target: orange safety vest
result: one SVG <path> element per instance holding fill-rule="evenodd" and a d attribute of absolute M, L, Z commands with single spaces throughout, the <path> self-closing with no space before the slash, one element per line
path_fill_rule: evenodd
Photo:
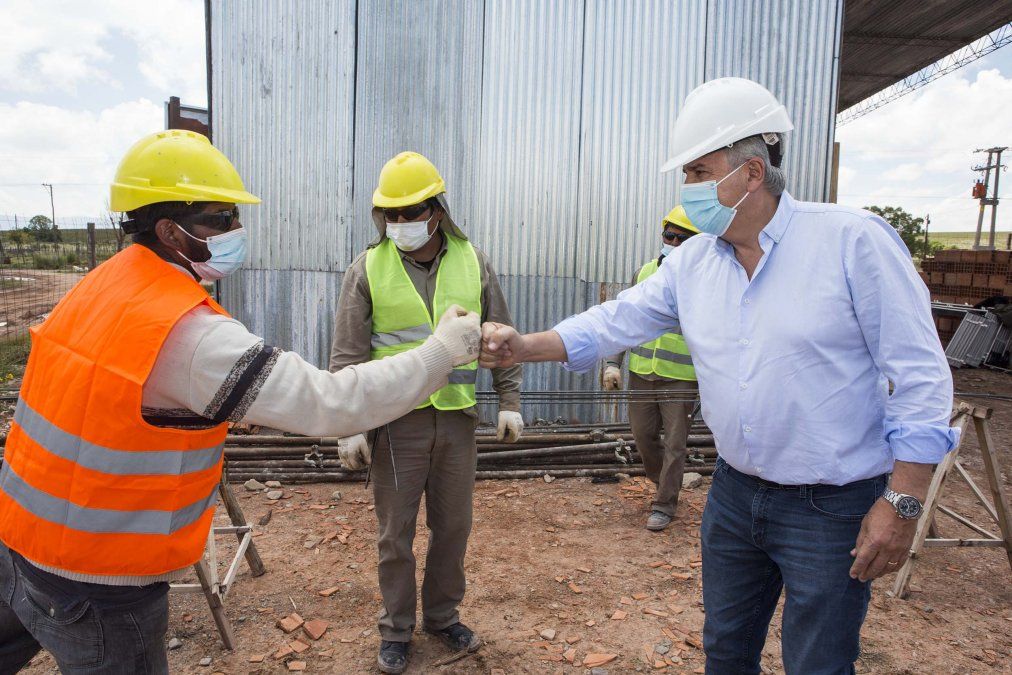
<path fill-rule="evenodd" d="M 11 549 L 46 569 L 81 575 L 126 576 L 158 576 L 193 565 L 203 553 L 214 511 L 227 427 L 224 422 L 204 431 L 153 427 L 142 418 L 142 390 L 168 333 L 183 315 L 204 303 L 220 314 L 228 314 L 191 278 L 179 273 L 144 246 L 132 245 L 92 271 L 63 298 L 43 324 L 31 329 L 32 346 L 0 473 L 0 538 Z"/>

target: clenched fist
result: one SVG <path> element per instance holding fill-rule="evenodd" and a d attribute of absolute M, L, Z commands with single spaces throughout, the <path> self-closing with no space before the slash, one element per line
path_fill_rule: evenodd
<path fill-rule="evenodd" d="M 493 322 L 487 322 L 481 326 L 481 354 L 479 358 L 479 366 L 486 368 L 502 368 L 509 367 L 522 361 L 524 337 L 514 328 L 506 325 Z"/>
<path fill-rule="evenodd" d="M 434 336 L 450 353 L 453 366 L 460 366 L 468 364 L 476 360 L 480 354 L 481 344 L 480 319 L 476 313 L 466 311 L 458 305 L 451 305 L 442 316 L 434 332 Z"/>

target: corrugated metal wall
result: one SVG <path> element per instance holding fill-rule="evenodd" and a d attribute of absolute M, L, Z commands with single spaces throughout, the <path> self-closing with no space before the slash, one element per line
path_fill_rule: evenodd
<path fill-rule="evenodd" d="M 214 2 L 211 9 L 213 135 L 216 145 L 224 150 L 239 169 L 248 188 L 264 200 L 261 206 L 242 210 L 252 232 L 250 267 L 261 269 L 343 270 L 350 253 L 343 233 L 353 221 L 352 182 L 355 110 L 356 0 L 305 2 L 294 0 L 258 0 L 254 2 Z"/>
<path fill-rule="evenodd" d="M 798 128 L 788 142 L 789 189 L 802 200 L 826 198 L 832 140 L 842 0 L 771 0 L 759 4 L 727 0 L 432 0 L 422 3 L 391 0 L 211 1 L 213 131 L 216 143 L 231 157 L 263 206 L 243 210 L 252 234 L 252 267 L 222 283 L 225 306 L 272 343 L 296 351 L 318 365 L 326 365 L 342 271 L 375 235 L 368 211 L 381 164 L 402 149 L 418 150 L 434 161 L 446 179 L 452 214 L 494 261 L 520 330 L 541 330 L 613 293 L 658 248 L 657 225 L 677 199 L 677 177 L 657 171 L 668 153 L 670 128 L 686 93 L 706 79 L 727 75 L 751 77 L 771 88 L 786 105 Z M 554 364 L 525 367 L 525 389 L 596 389 L 596 375 L 571 375 Z M 593 408 L 526 408 L 525 416 L 593 419 L 603 413 Z"/>
<path fill-rule="evenodd" d="M 785 166 L 788 178 L 788 189 L 795 197 L 806 200 L 821 201 L 828 199 L 832 149 L 834 137 L 843 0 L 765 0 L 761 2 L 737 2 L 732 1 L 708 2 L 705 80 L 729 76 L 745 77 L 761 83 L 772 91 L 786 107 L 795 125 L 795 130 L 787 137 Z"/>

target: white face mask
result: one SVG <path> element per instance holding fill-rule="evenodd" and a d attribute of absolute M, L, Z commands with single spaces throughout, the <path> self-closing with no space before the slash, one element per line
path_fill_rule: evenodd
<path fill-rule="evenodd" d="M 428 231 L 429 220 L 424 221 L 400 223 L 386 221 L 386 236 L 392 240 L 398 249 L 407 252 L 418 250 L 426 244 L 433 235 Z"/>
<path fill-rule="evenodd" d="M 665 256 L 669 255 L 675 248 L 673 245 L 665 243 L 666 244 L 662 244 L 660 256 Z"/>
<path fill-rule="evenodd" d="M 190 263 L 193 270 L 202 280 L 207 282 L 219 280 L 238 270 L 246 260 L 248 244 L 247 231 L 242 227 L 204 239 L 196 237 L 177 225 L 179 231 L 194 240 L 206 244 L 210 255 L 207 261 L 193 261 L 186 257 L 180 250 L 176 252 Z"/>

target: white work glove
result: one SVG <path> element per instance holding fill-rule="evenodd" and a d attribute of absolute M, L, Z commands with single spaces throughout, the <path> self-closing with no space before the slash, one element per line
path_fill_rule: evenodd
<path fill-rule="evenodd" d="M 434 337 L 449 351 L 454 367 L 468 364 L 476 360 L 480 353 L 481 343 L 480 320 L 476 313 L 467 311 L 455 304 L 450 306 L 442 316 L 434 332 Z"/>
<path fill-rule="evenodd" d="M 354 436 L 338 439 L 338 452 L 341 463 L 347 470 L 360 470 L 365 468 L 371 464 L 371 449 L 364 435 L 360 434 Z"/>
<path fill-rule="evenodd" d="M 611 365 L 607 365 L 603 374 L 603 386 L 605 390 L 622 390 L 622 376 L 620 368 Z"/>
<path fill-rule="evenodd" d="M 511 411 L 500 411 L 498 415 L 497 440 L 509 443 L 513 443 L 519 440 L 524 428 L 524 422 L 520 413 Z"/>

